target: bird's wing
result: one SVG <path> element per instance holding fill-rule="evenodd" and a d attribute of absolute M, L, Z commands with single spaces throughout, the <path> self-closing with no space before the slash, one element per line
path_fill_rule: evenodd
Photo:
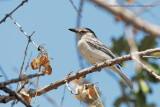
<path fill-rule="evenodd" d="M 103 44 L 103 43 L 96 38 L 97 39 L 93 38 L 87 38 L 86 41 L 88 44 L 99 50 L 100 50 L 108 55 L 113 59 L 115 58 L 114 54 L 109 50 L 111 49 L 109 49 L 104 45 Z M 123 66 L 121 64 L 118 65 Z"/>

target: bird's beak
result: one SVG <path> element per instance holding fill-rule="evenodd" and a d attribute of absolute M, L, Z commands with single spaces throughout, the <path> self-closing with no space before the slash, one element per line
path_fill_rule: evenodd
<path fill-rule="evenodd" d="M 69 29 L 67 30 L 69 30 L 76 33 L 79 32 L 75 29 L 71 29 L 73 28 Z"/>

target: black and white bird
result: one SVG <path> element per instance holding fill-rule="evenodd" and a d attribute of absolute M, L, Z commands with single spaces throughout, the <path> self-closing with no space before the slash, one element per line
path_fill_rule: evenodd
<path fill-rule="evenodd" d="M 70 31 L 75 32 L 78 37 L 78 41 L 77 46 L 79 52 L 90 64 L 94 65 L 105 61 L 110 59 L 114 59 L 115 57 L 113 53 L 99 40 L 98 39 L 93 31 L 88 28 L 86 28 L 82 27 L 84 28 L 70 29 L 69 29 Z M 128 79 L 120 69 L 118 65 L 112 65 L 114 66 L 110 66 L 106 68 L 112 69 L 114 72 L 118 73 L 131 89 L 132 91 L 133 87 L 132 82 Z"/>

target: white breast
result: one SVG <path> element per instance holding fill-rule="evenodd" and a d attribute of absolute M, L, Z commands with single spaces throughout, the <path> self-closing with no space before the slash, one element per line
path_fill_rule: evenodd
<path fill-rule="evenodd" d="M 94 48 L 94 47 L 88 45 L 87 42 L 82 39 L 80 41 L 79 39 L 77 46 L 78 50 L 80 53 L 88 62 L 92 64 L 92 65 L 96 63 L 100 63 L 106 61 L 107 59 L 107 55 L 103 52 Z"/>

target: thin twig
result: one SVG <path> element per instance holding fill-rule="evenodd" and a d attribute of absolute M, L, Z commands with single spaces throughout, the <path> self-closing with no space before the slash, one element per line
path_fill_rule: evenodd
<path fill-rule="evenodd" d="M 5 79 L 5 81 L 8 81 L 8 77 L 0 65 L 0 71 L 1 71 L 3 76 Z M 9 85 L 10 89 L 12 89 L 12 87 L 13 86 Z"/>
<path fill-rule="evenodd" d="M 66 85 L 64 86 L 63 95 L 61 101 L 61 107 L 62 107 L 63 102 L 65 97 L 66 89 Z"/>
<path fill-rule="evenodd" d="M 30 42 L 32 42 L 32 43 L 38 50 L 38 46 L 31 40 L 31 37 L 34 33 L 36 31 L 33 31 L 33 32 L 30 37 L 29 35 L 28 37 L 28 35 L 23 29 L 16 21 L 17 20 L 15 20 L 10 16 L 9 16 L 12 20 L 19 28 L 21 32 L 23 32 Z"/>
<path fill-rule="evenodd" d="M 159 80 L 160 80 L 160 76 L 159 76 L 148 67 L 136 58 L 133 59 L 138 62 L 142 67 L 144 70 L 145 70 L 156 79 Z"/>
<path fill-rule="evenodd" d="M 77 95 L 79 94 L 73 91 L 72 90 L 69 86 L 68 82 L 67 81 L 66 79 L 65 82 L 67 88 L 71 93 L 72 94 Z"/>
<path fill-rule="evenodd" d="M 77 52 L 78 60 L 80 68 L 83 69 L 84 69 L 85 66 L 84 65 L 82 62 L 82 61 L 84 58 L 80 55 L 78 51 Z M 83 4 L 84 6 L 84 0 L 81 0 L 80 5 L 79 3 L 79 8 L 78 13 L 81 14 L 82 14 Z M 77 15 L 76 28 L 80 27 L 81 19 L 80 15 Z M 75 41 L 76 43 L 74 44 L 77 44 L 77 40 L 78 42 L 77 38 L 78 39 L 76 35 L 75 37 Z M 76 47 L 77 47 L 78 46 L 76 46 Z"/>
<path fill-rule="evenodd" d="M 135 41 L 133 37 L 133 33 L 129 27 L 128 23 L 127 25 L 126 23 L 125 32 L 128 44 L 130 48 L 130 53 L 134 53 L 138 51 L 138 49 L 136 45 Z M 140 68 L 141 70 L 141 66 L 135 61 L 134 60 L 133 58 L 132 58 L 134 62 L 136 70 L 137 71 L 139 71 Z M 131 54 L 132 57 L 136 57 L 139 61 L 140 59 L 140 57 L 136 54 Z"/>
<path fill-rule="evenodd" d="M 160 59 L 160 56 L 143 56 L 143 58 L 149 58 Z"/>
<path fill-rule="evenodd" d="M 28 70 L 30 60 L 32 55 L 32 51 L 28 60 L 27 65 L 25 68 L 24 74 L 25 72 L 26 74 L 27 68 Z"/>
<path fill-rule="evenodd" d="M 20 4 L 12 11 L 8 14 L 6 14 L 6 16 L 0 21 L 0 25 L 2 22 L 6 22 L 5 21 L 8 17 L 12 15 L 12 13 L 13 13 L 20 7 L 25 3 L 29 1 L 27 0 L 23 0 L 21 4 Z"/>
<path fill-rule="evenodd" d="M 104 106 L 102 102 L 99 94 L 96 88 L 96 87 L 99 88 L 97 86 L 93 84 L 94 86 L 93 87 L 94 91 L 98 94 L 96 94 L 99 100 L 101 107 L 105 107 Z"/>
<path fill-rule="evenodd" d="M 38 88 L 39 80 L 39 76 L 38 76 L 36 89 L 37 90 Z M 32 103 L 35 103 L 37 94 L 37 91 L 36 90 L 35 98 L 34 102 Z M 41 71 L 41 67 L 39 67 L 39 73 Z"/>
<path fill-rule="evenodd" d="M 8 85 L 12 83 L 16 83 L 20 81 L 21 81 L 35 77 L 41 76 L 45 75 L 45 72 L 41 72 L 34 74 L 23 77 L 18 78 L 9 80 L 4 82 L 2 82 L 0 83 L 0 87 L 2 87 L 6 85 Z"/>
<path fill-rule="evenodd" d="M 10 16 L 9 16 L 12 20 L 19 28 L 21 32 L 23 32 L 28 39 L 37 49 L 37 50 L 46 55 L 50 57 L 53 61 L 53 58 L 49 56 L 51 55 L 48 55 L 48 53 L 46 53 L 43 49 L 41 45 L 39 45 L 39 46 L 35 44 L 36 43 L 31 40 L 31 36 L 36 32 L 34 30 L 33 32 L 29 37 L 28 35 L 23 29 L 16 21 L 17 20 L 15 20 Z"/>
<path fill-rule="evenodd" d="M 28 40 L 28 41 L 24 54 L 25 52 L 24 56 L 21 68 L 20 70 L 19 77 L 21 76 L 23 68 L 27 54 L 28 47 L 30 42 L 30 40 Z M 18 90 L 19 83 L 18 81 L 16 91 Z"/>
<path fill-rule="evenodd" d="M 82 17 L 80 12 L 78 10 L 74 4 L 72 0 L 69 0 L 75 10 L 78 14 L 78 15 Z"/>

